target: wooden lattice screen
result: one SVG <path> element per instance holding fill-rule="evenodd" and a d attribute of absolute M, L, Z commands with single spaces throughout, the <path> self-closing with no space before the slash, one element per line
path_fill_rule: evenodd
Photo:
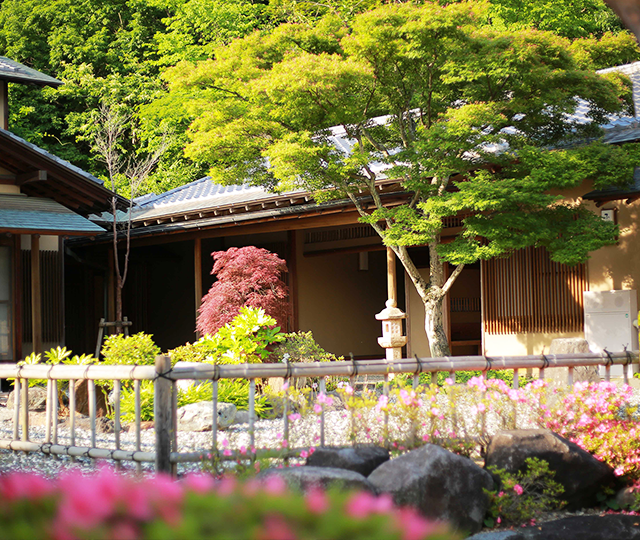
<path fill-rule="evenodd" d="M 588 290 L 588 284 L 585 264 L 570 266 L 552 262 L 545 249 L 528 248 L 514 253 L 511 257 L 504 259 L 494 259 L 483 263 L 482 293 L 483 297 L 483 319 L 484 331 L 490 334 L 503 334 L 543 332 L 579 332 L 583 330 L 584 319 L 583 310 L 583 291 Z"/>
<path fill-rule="evenodd" d="M 62 259 L 62 253 L 58 251 L 40 251 L 41 290 L 42 306 L 42 342 L 58 343 L 62 342 L 64 335 L 63 304 Z M 27 250 L 22 251 L 23 314 L 23 342 L 30 342 L 32 338 L 31 303 L 31 252 Z"/>

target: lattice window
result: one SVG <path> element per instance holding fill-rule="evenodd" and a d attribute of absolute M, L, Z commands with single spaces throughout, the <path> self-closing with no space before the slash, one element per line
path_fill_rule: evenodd
<path fill-rule="evenodd" d="M 585 264 L 570 266 L 552 262 L 545 249 L 528 248 L 514 253 L 511 257 L 504 259 L 494 259 L 483 263 L 483 321 L 484 331 L 490 334 L 503 334 L 543 332 L 578 332 L 583 330 L 584 321 L 583 300 L 583 291 L 588 290 L 588 284 Z"/>
<path fill-rule="evenodd" d="M 56 343 L 62 342 L 64 335 L 63 304 L 62 253 L 58 251 L 40 251 L 40 273 L 42 308 L 42 339 L 43 343 L 51 342 Z M 31 252 L 23 249 L 22 254 L 23 311 L 23 341 L 29 343 L 32 339 L 31 302 Z"/>

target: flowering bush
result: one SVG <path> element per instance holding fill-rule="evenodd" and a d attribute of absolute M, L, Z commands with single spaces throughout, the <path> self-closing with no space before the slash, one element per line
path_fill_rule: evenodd
<path fill-rule="evenodd" d="M 536 516 L 543 512 L 555 509 L 564 506 L 559 498 L 564 491 L 563 487 L 552 479 L 556 474 L 550 470 L 547 462 L 534 458 L 526 458 L 525 463 L 525 471 L 512 474 L 494 467 L 488 469 L 500 479 L 499 490 L 495 491 L 483 490 L 489 495 L 490 505 L 488 516 L 485 520 L 485 526 L 492 527 L 499 525 L 520 525 L 535 520 Z"/>
<path fill-rule="evenodd" d="M 627 385 L 620 388 L 615 384 L 606 382 L 590 383 L 576 383 L 573 391 L 564 395 L 558 403 L 543 413 L 541 423 L 550 429 L 576 443 L 599 459 L 612 466 L 618 476 L 624 475 L 634 479 L 640 479 L 640 429 L 638 423 L 640 412 L 638 405 L 629 405 L 634 391 Z"/>
<path fill-rule="evenodd" d="M 177 483 L 164 476 L 136 479 L 118 474 L 104 467 L 96 475 L 87 476 L 71 471 L 56 480 L 47 480 L 31 474 L 12 474 L 0 478 L 0 524 L 3 538 L 68 540 L 93 538 L 142 539 L 147 538 L 157 540 L 182 538 L 210 540 L 234 538 L 252 540 L 325 539 L 374 540 L 453 540 L 459 537 L 450 532 L 443 524 L 429 522 L 411 509 L 394 507 L 389 496 L 376 497 L 368 493 L 337 493 L 314 490 L 302 495 L 288 491 L 282 479 L 273 477 L 263 483 L 254 480 L 242 483 L 228 477 L 218 481 L 209 475 L 191 475 Z"/>
<path fill-rule="evenodd" d="M 238 248 L 230 248 L 226 251 L 213 252 L 214 265 L 211 273 L 217 275 L 217 280 L 202 300 L 197 319 L 197 329 L 202 334 L 213 334 L 233 320 L 243 306 L 262 308 L 267 314 L 275 319 L 280 327 L 285 328 L 290 311 L 288 300 L 288 288 L 280 276 L 287 271 L 286 262 L 273 253 L 253 246 Z"/>

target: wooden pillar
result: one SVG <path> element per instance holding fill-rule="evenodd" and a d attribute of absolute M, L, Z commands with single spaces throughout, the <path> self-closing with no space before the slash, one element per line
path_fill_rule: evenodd
<path fill-rule="evenodd" d="M 40 235 L 34 234 L 31 237 L 31 300 L 32 322 L 32 338 L 33 352 L 37 354 L 42 352 L 42 297 L 41 292 L 39 244 Z"/>
<path fill-rule="evenodd" d="M 299 307 L 298 309 L 297 254 L 297 233 L 294 229 L 288 232 L 288 251 L 287 262 L 289 278 L 288 280 L 289 292 L 289 298 L 291 314 L 291 328 L 288 330 L 293 332 L 298 331 L 299 327 L 298 315 Z"/>
<path fill-rule="evenodd" d="M 387 246 L 387 270 L 388 292 L 388 300 L 391 302 L 387 304 L 390 307 L 397 307 L 397 291 L 396 268 L 395 254 L 391 248 Z"/>
<path fill-rule="evenodd" d="M 203 296 L 202 273 L 202 253 L 201 238 L 196 238 L 194 241 L 194 280 L 195 302 L 195 316 L 197 321 L 198 312 Z M 196 339 L 201 338 L 200 333 L 196 330 Z"/>
<path fill-rule="evenodd" d="M 8 130 L 8 118 L 9 114 L 8 107 L 8 85 L 7 81 L 0 81 L 0 128 Z"/>

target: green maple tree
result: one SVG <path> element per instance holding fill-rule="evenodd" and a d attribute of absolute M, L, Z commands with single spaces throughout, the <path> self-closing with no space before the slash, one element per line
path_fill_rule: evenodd
<path fill-rule="evenodd" d="M 573 55 L 571 41 L 554 34 L 533 29 L 497 30 L 480 22 L 486 20 L 486 4 L 389 4 L 354 16 L 348 24 L 330 14 L 310 26 L 291 24 L 243 38 L 215 51 L 215 59 L 197 63 L 181 63 L 167 74 L 172 91 L 190 93 L 193 121 L 185 154 L 191 159 L 214 164 L 210 174 L 220 183 L 250 182 L 281 190 L 303 188 L 315 193 L 318 200 L 346 196 L 398 257 L 425 305 L 425 329 L 433 356 L 449 354 L 442 316 L 443 299 L 465 264 L 509 254 L 527 246 L 546 247 L 554 261 L 571 264 L 584 261 L 590 252 L 614 241 L 616 230 L 582 205 L 565 203 L 556 193 L 580 186 L 585 179 L 592 179 L 596 187 L 630 182 L 637 147 L 604 145 L 598 139 L 610 113 L 629 113 L 632 102 L 629 81 L 617 73 L 601 76 L 588 69 L 598 43 L 577 48 L 583 53 L 579 63 Z M 386 207 L 377 187 L 392 178 L 413 194 L 400 206 Z M 429 275 L 425 280 L 412 260 L 407 248 L 418 245 L 428 246 L 430 257 Z M 441 243 L 446 219 L 452 216 L 464 216 L 459 232 L 450 243 Z M 333 137 L 338 133 L 352 144 L 349 153 L 337 148 Z M 579 104 L 588 105 L 584 121 L 571 121 Z M 450 262 L 453 271 L 446 278 L 442 263 Z M 368 192 L 370 203 L 359 195 Z"/>

